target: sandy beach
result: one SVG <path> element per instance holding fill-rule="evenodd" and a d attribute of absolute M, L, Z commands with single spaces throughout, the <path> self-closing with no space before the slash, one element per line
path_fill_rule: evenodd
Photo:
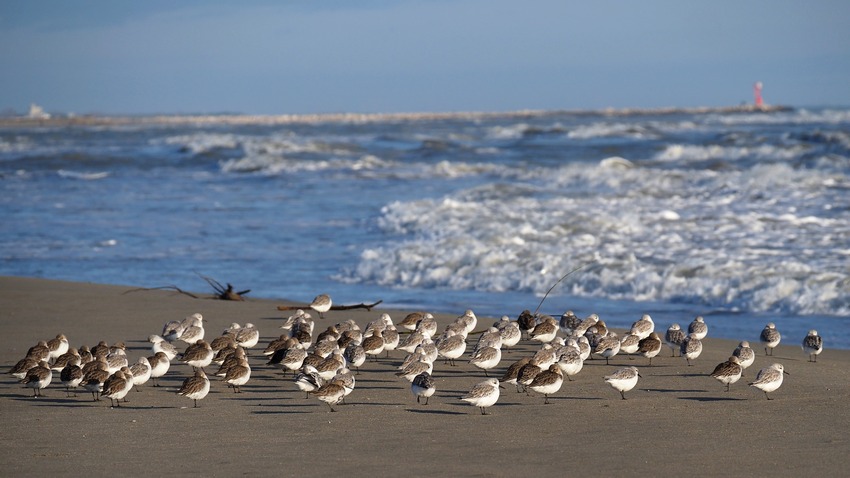
<path fill-rule="evenodd" d="M 574 382 L 566 382 L 545 406 L 542 396 L 519 394 L 508 384 L 487 417 L 458 398 L 485 378 L 483 372 L 468 364 L 468 351 L 454 368 L 438 361 L 433 368 L 437 390 L 427 406 L 417 404 L 406 381 L 393 375 L 405 354 L 398 350 L 374 363 L 364 363 L 354 391 L 334 414 L 320 401 L 305 397 L 279 369 L 267 365 L 260 351 L 282 332 L 279 327 L 288 313 L 276 310 L 288 302 L 251 299 L 243 303 L 196 299 L 168 290 L 132 291 L 136 286 L 113 286 L 0 276 L 0 361 L 6 372 L 37 342 L 65 333 L 73 347 L 125 341 L 130 362 L 152 354 L 146 337 L 160 332 L 164 323 L 198 312 L 206 318 L 207 337 L 214 338 L 232 322 L 256 324 L 262 336 L 258 345 L 249 352 L 253 378 L 235 395 L 221 380 L 213 378 L 211 391 L 198 408 L 175 392 L 192 368 L 175 361 L 158 389 L 146 384 L 128 395 L 129 402 L 113 409 L 107 400 L 95 402 L 85 390 L 68 399 L 55 372 L 53 383 L 37 399 L 11 375 L 3 373 L 0 409 L 3 419 L 0 465 L 6 476 L 34 476 L 49 473 L 89 476 L 193 473 L 214 476 L 329 476 L 338 472 L 356 476 L 501 476 L 630 475 L 836 476 L 846 474 L 850 449 L 848 401 L 850 394 L 850 351 L 826 349 L 815 364 L 808 362 L 799 345 L 803 337 L 786 337 L 770 358 L 755 342 L 756 362 L 729 392 L 708 374 L 729 356 L 738 342 L 707 337 L 702 355 L 689 367 L 683 358 L 672 358 L 666 347 L 649 368 L 644 357 L 615 356 L 607 366 L 604 360 L 588 360 Z M 761 367 L 779 361 L 790 374 L 768 402 L 762 392 L 747 385 Z M 351 318 L 362 327 L 385 311 L 398 323 L 409 311 L 378 310 L 329 311 L 324 320 L 316 319 L 316 331 Z M 642 377 L 625 401 L 601 378 L 628 364 L 639 367 Z M 492 375 L 500 376 L 509 365 L 540 347 L 524 340 L 504 356 Z M 440 331 L 463 310 L 438 317 Z M 479 317 L 477 331 L 491 324 L 494 318 Z M 764 324 L 753 324 L 754 337 Z M 504 311 L 514 319 L 520 310 Z M 661 333 L 671 324 L 657 323 Z M 594 311 L 575 311 L 582 317 Z"/>

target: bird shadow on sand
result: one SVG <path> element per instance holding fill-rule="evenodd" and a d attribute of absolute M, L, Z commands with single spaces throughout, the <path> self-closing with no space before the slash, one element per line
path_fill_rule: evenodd
<path fill-rule="evenodd" d="M 251 414 L 262 415 L 268 415 L 289 414 L 307 414 L 314 413 L 313 411 L 301 410 L 265 410 L 261 411 L 252 411 Z"/>
<path fill-rule="evenodd" d="M 259 321 L 282 321 L 286 320 L 286 317 L 282 316 L 277 316 L 279 317 L 262 317 L 254 320 Z M 279 329 L 282 330 L 286 330 L 284 329 Z"/>
<path fill-rule="evenodd" d="M 680 400 L 686 400 L 702 402 L 709 402 L 732 401 L 746 401 L 746 398 L 724 397 L 679 397 Z"/>
<path fill-rule="evenodd" d="M 644 391 L 654 393 L 654 392 L 669 393 L 708 393 L 708 390 L 700 389 L 641 389 Z"/>
<path fill-rule="evenodd" d="M 594 401 L 599 400 L 603 400 L 603 398 L 597 397 L 575 396 L 549 396 L 548 401 L 572 401 L 579 400 L 583 401 L 592 400 Z"/>
<path fill-rule="evenodd" d="M 433 409 L 417 408 L 408 408 L 405 410 L 412 413 L 429 414 L 456 415 L 464 415 L 467 413 L 454 411 Z M 423 407 L 427 407 L 427 405 L 423 405 Z"/>
<path fill-rule="evenodd" d="M 375 402 L 368 401 L 364 402 L 348 402 L 344 404 L 338 405 L 344 407 L 349 406 L 353 407 L 366 406 L 398 406 L 400 403 L 379 402 Z"/>
<path fill-rule="evenodd" d="M 88 400 L 88 401 L 76 399 L 72 397 L 67 398 L 61 397 L 52 398 L 47 396 L 36 397 L 21 395 L 2 394 L 0 397 L 7 397 L 17 401 L 26 402 L 30 402 L 36 406 L 45 406 L 58 407 L 75 408 L 87 405 L 91 403 L 98 403 L 93 400 Z"/>
<path fill-rule="evenodd" d="M 398 390 L 399 388 L 400 387 L 380 386 L 367 386 L 361 385 L 361 382 L 357 382 L 357 389 L 360 390 Z"/>
<path fill-rule="evenodd" d="M 687 374 L 646 374 L 646 376 L 657 377 L 706 377 L 710 375 L 703 373 L 689 373 Z"/>
<path fill-rule="evenodd" d="M 229 396 L 221 396 L 217 398 L 220 400 L 236 401 L 247 402 L 267 402 L 274 398 L 266 397 L 257 397 L 245 396 L 248 392 L 239 393 L 235 393 L 231 392 Z"/>

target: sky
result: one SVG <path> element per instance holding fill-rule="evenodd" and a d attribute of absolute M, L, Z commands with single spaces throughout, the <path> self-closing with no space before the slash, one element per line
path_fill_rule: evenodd
<path fill-rule="evenodd" d="M 45 0 L 36 2 L 3 1 L 0 9 L 0 110 L 25 112 L 33 102 L 54 113 L 147 114 L 237 113 L 271 114 L 489 111 L 726 106 L 753 101 L 752 83 L 763 81 L 765 103 L 793 106 L 850 106 L 850 2 L 845 0 L 801 1 L 772 0 L 699 2 L 672 0 L 618 1 L 508 0 L 340 0 L 146 1 L 138 2 Z"/>

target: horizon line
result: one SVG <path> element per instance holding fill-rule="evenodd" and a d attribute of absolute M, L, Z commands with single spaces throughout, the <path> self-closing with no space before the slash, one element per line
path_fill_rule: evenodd
<path fill-rule="evenodd" d="M 769 113 L 793 110 L 792 106 L 780 105 L 757 105 L 746 103 L 732 106 L 625 108 L 579 109 L 553 109 L 549 110 L 527 109 L 504 111 L 412 112 L 380 113 L 360 113 L 348 112 L 326 113 L 271 114 L 216 113 L 192 113 L 116 114 L 51 114 L 43 112 L 39 115 L 27 115 L 0 117 L 0 126 L 28 126 L 32 125 L 47 126 L 52 125 L 73 126 L 137 124 L 280 124 L 338 122 L 365 123 L 387 121 L 421 121 L 451 119 L 476 119 L 499 118 L 536 117 L 560 115 L 573 115 L 626 116 L 639 115 L 733 113 L 762 112 Z"/>

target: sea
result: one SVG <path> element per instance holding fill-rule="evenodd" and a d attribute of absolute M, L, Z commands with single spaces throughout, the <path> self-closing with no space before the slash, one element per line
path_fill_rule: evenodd
<path fill-rule="evenodd" d="M 337 305 L 381 302 L 380 307 L 457 314 L 471 308 L 479 317 L 516 317 L 525 309 L 558 317 L 568 309 L 583 317 L 595 312 L 611 327 L 625 327 L 649 313 L 662 331 L 675 322 L 685 328 L 697 316 L 704 316 L 710 336 L 755 342 L 766 323 L 774 322 L 787 343 L 799 345 L 809 329 L 817 329 L 829 348 L 850 348 L 850 107 L 790 107 L 762 111 L 748 108 L 360 115 L 85 117 L 32 121 L 0 120 L 0 274 L 213 293 L 205 277 L 249 292 L 247 297 L 310 302 L 317 294 L 329 293 Z M 157 323 L 182 317 L 155 317 Z"/>

